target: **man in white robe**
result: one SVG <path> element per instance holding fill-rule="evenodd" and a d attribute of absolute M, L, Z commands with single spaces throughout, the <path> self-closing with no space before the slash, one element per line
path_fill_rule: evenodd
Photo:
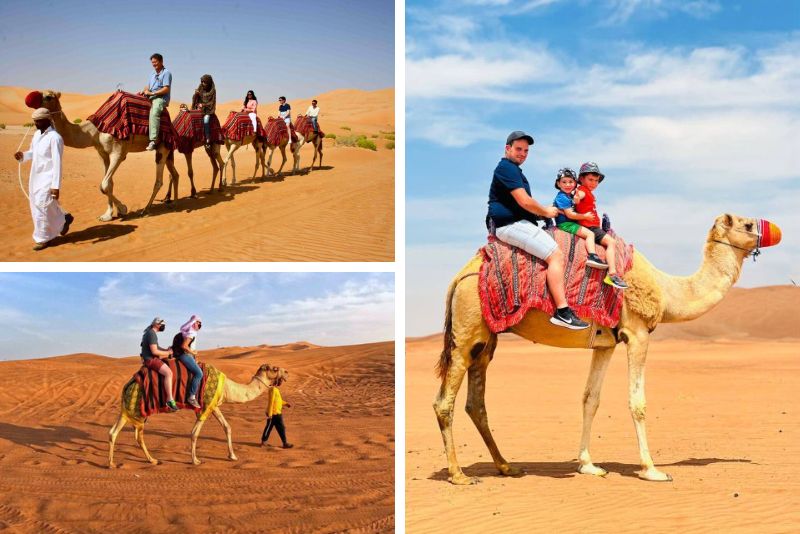
<path fill-rule="evenodd" d="M 49 110 L 40 107 L 32 115 L 37 130 L 32 139 L 29 151 L 15 153 L 15 158 L 20 161 L 32 160 L 29 183 L 29 200 L 34 226 L 33 239 L 35 243 L 33 250 L 41 250 L 47 247 L 53 239 L 60 235 L 65 235 L 74 219 L 72 215 L 63 211 L 58 201 L 62 177 L 62 158 L 64 145 L 63 138 L 56 132 L 51 123 Z"/>

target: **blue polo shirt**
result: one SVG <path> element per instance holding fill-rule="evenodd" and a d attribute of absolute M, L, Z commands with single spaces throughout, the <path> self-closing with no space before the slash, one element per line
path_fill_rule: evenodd
<path fill-rule="evenodd" d="M 574 205 L 573 198 L 569 195 L 563 192 L 564 191 L 559 191 L 554 200 L 554 206 L 561 210 L 574 209 Z M 559 213 L 556 218 L 556 224 L 560 224 L 564 222 L 578 222 L 570 219 L 565 215 Z"/>
<path fill-rule="evenodd" d="M 522 188 L 531 196 L 531 191 L 528 181 L 522 172 L 520 166 L 506 158 L 502 158 L 495 169 L 489 193 L 487 223 L 489 217 L 493 219 L 496 226 L 501 227 L 522 220 L 528 220 L 535 223 L 540 218 L 524 209 L 519 205 L 511 194 L 513 190 Z"/>
<path fill-rule="evenodd" d="M 163 88 L 164 87 L 169 87 L 170 89 L 166 94 L 161 96 L 165 101 L 165 103 L 169 105 L 172 81 L 172 75 L 165 67 L 158 74 L 154 70 L 151 74 L 149 80 L 149 90 L 154 92 Z"/>

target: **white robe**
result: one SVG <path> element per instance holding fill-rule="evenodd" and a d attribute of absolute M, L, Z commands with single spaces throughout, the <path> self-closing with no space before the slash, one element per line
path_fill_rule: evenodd
<path fill-rule="evenodd" d="M 65 223 L 65 214 L 59 204 L 58 200 L 51 198 L 50 189 L 61 189 L 62 171 L 62 159 L 64 144 L 63 139 L 51 125 L 44 133 L 37 130 L 32 139 L 30 150 L 23 153 L 23 161 L 32 160 L 29 183 L 30 206 L 34 225 L 33 240 L 37 243 L 46 243 L 59 235 Z"/>

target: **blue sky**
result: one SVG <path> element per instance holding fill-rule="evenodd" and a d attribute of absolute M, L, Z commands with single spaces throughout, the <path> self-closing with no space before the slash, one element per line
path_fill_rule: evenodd
<path fill-rule="evenodd" d="M 155 315 L 165 319 L 168 327 L 159 340 L 166 347 L 181 325 L 194 313 L 203 317 L 203 328 L 198 341 L 200 349 L 239 345 L 280 344 L 302 340 L 322 345 L 345 345 L 394 339 L 394 275 L 390 273 L 0 273 L 0 360 L 49 356 L 80 352 L 98 353 L 109 356 L 126 356 L 138 354 L 141 333 Z"/>
<path fill-rule="evenodd" d="M 537 199 L 550 202 L 556 192 L 552 185 L 558 168 L 595 160 L 607 177 L 596 193 L 600 211 L 610 213 L 615 229 L 661 269 L 677 275 L 689 275 L 700 265 L 703 240 L 716 215 L 726 212 L 769 219 L 783 228 L 782 245 L 765 251 L 756 264 L 748 261 L 738 285 L 746 287 L 800 282 L 800 182 L 800 169 L 795 162 L 800 120 L 800 2 L 767 0 L 762 2 L 647 0 L 474 0 L 427 2 L 409 0 L 406 4 L 406 132 L 407 334 L 417 336 L 441 329 L 447 283 L 485 240 L 484 216 L 491 173 L 502 154 L 505 137 L 511 130 L 524 129 L 537 140 L 523 168 Z"/>
<path fill-rule="evenodd" d="M 216 82 L 219 102 L 240 98 L 251 88 L 261 101 L 271 101 L 284 94 L 289 98 L 304 98 L 339 88 L 376 89 L 394 86 L 394 5 L 392 1 L 348 0 L 341 2 L 310 0 L 302 2 L 161 1 L 109 2 L 96 0 L 66 1 L 39 1 L 3 0 L 0 4 L 0 84 L 93 94 L 113 91 L 120 82 L 127 91 L 138 91 L 144 86 L 152 69 L 149 58 L 154 51 L 163 54 L 166 66 L 173 74 L 173 99 L 189 100 L 202 74 L 210 73 Z"/>

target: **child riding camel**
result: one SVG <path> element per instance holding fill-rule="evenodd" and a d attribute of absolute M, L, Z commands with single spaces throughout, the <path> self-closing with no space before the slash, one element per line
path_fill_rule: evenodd
<path fill-rule="evenodd" d="M 597 256 L 595 244 L 594 235 L 589 229 L 582 226 L 574 221 L 590 220 L 594 216 L 590 213 L 582 214 L 576 213 L 572 195 L 576 192 L 577 179 L 573 169 L 563 168 L 558 171 L 555 186 L 559 191 L 554 200 L 554 206 L 560 210 L 555 223 L 559 229 L 584 239 L 588 254 L 586 264 L 597 269 L 607 269 L 608 265 Z"/>

